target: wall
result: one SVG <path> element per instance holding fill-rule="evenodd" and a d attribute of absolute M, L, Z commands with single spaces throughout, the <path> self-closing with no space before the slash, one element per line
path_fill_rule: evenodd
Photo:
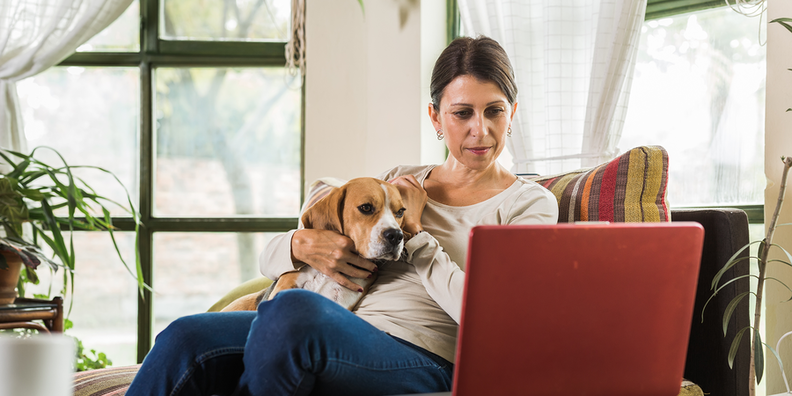
<path fill-rule="evenodd" d="M 416 164 L 442 161 L 443 147 L 439 142 L 427 140 L 423 135 L 434 134 L 428 119 L 426 107 L 429 101 L 427 72 L 445 44 L 445 1 L 395 0 L 365 1 L 365 15 L 356 0 L 307 0 L 306 8 L 305 159 L 305 179 L 308 184 L 319 177 L 330 176 L 347 179 L 360 176 L 373 176 L 397 164 Z"/>
<path fill-rule="evenodd" d="M 781 178 L 782 166 L 780 156 L 792 156 L 792 112 L 786 112 L 787 108 L 792 108 L 792 71 L 788 71 L 792 66 L 792 34 L 777 23 L 768 24 L 767 51 L 767 65 L 765 159 L 765 173 L 768 179 L 768 185 L 765 192 L 765 217 L 767 225 L 776 206 Z M 770 281 L 765 297 L 766 307 L 766 342 L 774 348 L 779 337 L 788 331 L 792 331 L 792 302 L 783 303 L 790 298 L 790 291 Z M 778 366 L 773 355 L 769 352 L 766 361 L 767 394 L 772 395 L 786 391 Z M 792 2 L 786 1 L 772 0 L 767 2 L 768 6 L 767 21 L 782 17 L 792 17 Z M 774 237 L 774 242 L 792 252 L 792 227 L 780 227 Z M 792 285 L 792 269 L 777 264 L 768 269 L 768 276 L 777 277 L 785 281 L 787 285 Z M 786 338 L 779 351 L 789 375 L 792 370 L 792 342 Z M 792 223 L 792 194 L 788 188 L 779 224 Z M 776 254 L 775 258 L 789 260 Z"/>

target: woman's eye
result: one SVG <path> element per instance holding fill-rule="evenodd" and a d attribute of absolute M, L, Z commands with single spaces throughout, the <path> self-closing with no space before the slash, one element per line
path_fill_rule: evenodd
<path fill-rule="evenodd" d="M 406 209 L 405 208 L 401 208 L 395 213 L 395 217 L 398 218 L 404 217 L 403 216 Z"/>
<path fill-rule="evenodd" d="M 373 205 L 369 204 L 363 204 L 359 206 L 358 205 L 358 210 L 362 213 L 367 215 L 372 214 L 374 210 Z"/>
<path fill-rule="evenodd" d="M 464 111 L 458 111 L 454 113 L 457 116 L 462 118 L 469 117 L 471 113 L 471 112 L 466 110 Z"/>
<path fill-rule="evenodd" d="M 491 115 L 495 115 L 495 116 L 503 114 L 505 111 L 504 109 L 500 108 L 491 108 L 493 109 L 488 109 L 488 113 Z"/>

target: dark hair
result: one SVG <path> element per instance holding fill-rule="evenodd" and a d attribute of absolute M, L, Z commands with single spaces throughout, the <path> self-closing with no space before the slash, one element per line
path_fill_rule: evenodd
<path fill-rule="evenodd" d="M 505 95 L 509 103 L 513 105 L 516 101 L 517 87 L 514 78 L 514 73 L 508 57 L 504 49 L 493 39 L 483 36 L 477 38 L 461 37 L 452 41 L 441 54 L 435 64 L 432 75 L 430 89 L 434 109 L 439 110 L 439 106 L 445 87 L 457 77 L 463 75 L 470 75 L 481 81 L 490 81 L 498 85 Z"/>

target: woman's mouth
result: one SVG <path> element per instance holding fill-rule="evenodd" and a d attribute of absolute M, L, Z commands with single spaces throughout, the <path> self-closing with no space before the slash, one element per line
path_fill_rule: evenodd
<path fill-rule="evenodd" d="M 476 155 L 483 155 L 487 153 L 490 149 L 490 147 L 471 147 L 473 148 L 468 148 L 467 150 Z"/>

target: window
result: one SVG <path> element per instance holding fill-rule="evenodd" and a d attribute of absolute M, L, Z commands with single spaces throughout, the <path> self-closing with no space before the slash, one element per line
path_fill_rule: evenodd
<path fill-rule="evenodd" d="M 757 18 L 747 18 L 726 6 L 649 20 L 643 25 L 638 56 L 625 124 L 619 147 L 622 151 L 643 144 L 661 144 L 670 152 L 670 167 L 669 200 L 674 206 L 757 205 L 763 204 L 765 183 L 763 150 L 764 130 L 765 47 L 760 43 L 760 37 L 765 37 L 764 26 Z"/>
<path fill-rule="evenodd" d="M 284 44 L 288 39 L 291 1 L 283 0 L 221 2 L 204 0 L 136 0 L 117 21 L 79 48 L 77 52 L 57 66 L 17 84 L 29 148 L 45 145 L 59 150 L 70 164 L 96 165 L 114 172 L 124 184 L 142 215 L 140 247 L 144 276 L 156 291 L 139 297 L 135 282 L 120 263 L 110 262 L 115 254 L 107 236 L 100 233 L 81 233 L 74 236 L 78 260 L 73 307 L 70 316 L 75 328 L 69 332 L 81 339 L 86 348 L 105 352 L 116 366 L 140 362 L 151 347 L 153 336 L 178 316 L 206 311 L 216 300 L 241 282 L 259 275 L 257 257 L 273 235 L 296 227 L 302 188 L 302 80 L 285 71 Z M 108 197 L 124 202 L 124 192 L 104 175 L 87 172 L 81 176 Z M 130 232 L 120 232 L 119 242 L 122 253 L 134 263 L 134 239 Z M 122 230 L 133 230 L 131 219 L 122 209 L 112 213 Z"/>

